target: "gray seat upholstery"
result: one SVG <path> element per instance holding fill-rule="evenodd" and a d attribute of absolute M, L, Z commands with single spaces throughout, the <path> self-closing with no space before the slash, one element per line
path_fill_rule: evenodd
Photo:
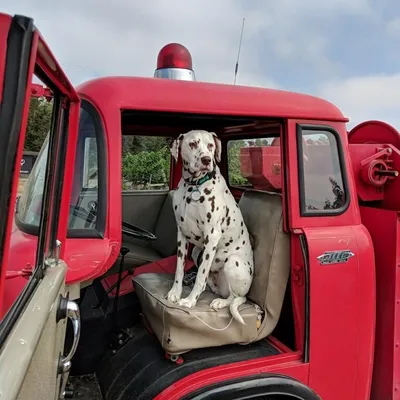
<path fill-rule="evenodd" d="M 142 307 L 143 313 L 164 349 L 171 354 L 180 354 L 198 348 L 210 347 L 236 343 L 247 344 L 264 338 L 274 330 L 280 316 L 290 269 L 290 246 L 289 235 L 283 231 L 282 201 L 280 194 L 254 191 L 246 191 L 241 199 L 239 205 L 254 245 L 255 270 L 253 283 L 246 303 L 238 309 L 246 324 L 245 326 L 232 319 L 228 309 L 214 311 L 208 306 L 216 296 L 210 291 L 203 292 L 194 308 L 188 309 L 168 302 L 165 297 L 173 283 L 173 275 L 152 273 L 139 275 L 133 279 L 134 286 Z M 192 288 L 184 287 L 183 297 L 188 295 Z"/>
<path fill-rule="evenodd" d="M 132 239 L 125 237 L 122 246 L 127 247 L 130 251 L 126 256 L 124 262 L 124 269 L 132 269 L 170 256 L 175 254 L 177 245 L 177 230 L 174 212 L 172 203 L 173 191 L 170 191 L 167 195 L 162 205 L 153 232 L 157 238 L 157 240 L 150 242 Z M 118 257 L 117 262 L 107 274 L 115 273 L 118 269 L 120 257 Z"/>

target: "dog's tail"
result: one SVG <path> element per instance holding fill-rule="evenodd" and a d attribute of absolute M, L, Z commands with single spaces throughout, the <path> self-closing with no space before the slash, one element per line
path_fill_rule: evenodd
<path fill-rule="evenodd" d="M 230 312 L 233 318 L 242 324 L 245 325 L 245 323 L 238 310 L 238 307 L 246 302 L 246 297 L 238 296 L 240 297 L 235 297 L 233 301 L 231 302 L 230 307 Z"/>

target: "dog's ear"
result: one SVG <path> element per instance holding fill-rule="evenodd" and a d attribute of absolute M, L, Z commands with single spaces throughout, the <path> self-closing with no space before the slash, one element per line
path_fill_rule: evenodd
<path fill-rule="evenodd" d="M 180 153 L 181 145 L 183 137 L 183 134 L 180 134 L 177 139 L 173 140 L 170 144 L 170 151 L 176 163 L 178 161 L 179 153 Z"/>
<path fill-rule="evenodd" d="M 221 160 L 221 142 L 216 133 L 212 132 L 211 132 L 213 136 L 215 144 L 215 158 L 217 162 L 220 162 Z"/>

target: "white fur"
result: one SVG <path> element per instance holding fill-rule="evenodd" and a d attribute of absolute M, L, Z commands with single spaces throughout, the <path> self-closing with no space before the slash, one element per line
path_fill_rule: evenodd
<path fill-rule="evenodd" d="M 244 223 L 242 215 L 216 163 L 221 158 L 221 143 L 215 133 L 204 131 L 192 131 L 181 135 L 172 143 L 171 152 L 176 161 L 181 154 L 183 165 L 182 178 L 174 194 L 173 203 L 178 229 L 178 254 L 175 278 L 173 286 L 167 295 L 168 300 L 179 305 L 190 308 L 194 307 L 200 295 L 205 289 L 207 284 L 213 292 L 220 296 L 209 305 L 216 310 L 230 306 L 232 317 L 244 325 L 244 322 L 238 311 L 238 307 L 246 301 L 246 296 L 251 286 L 253 277 L 253 254 L 248 231 Z M 184 269 L 184 261 L 187 254 L 188 242 L 204 250 L 194 286 L 188 297 L 181 298 Z M 196 186 L 188 184 L 187 180 L 198 180 L 215 169 L 215 175 L 197 188 L 201 197 L 197 202 L 191 197 Z M 208 166 L 201 162 L 204 157 L 212 159 Z"/>

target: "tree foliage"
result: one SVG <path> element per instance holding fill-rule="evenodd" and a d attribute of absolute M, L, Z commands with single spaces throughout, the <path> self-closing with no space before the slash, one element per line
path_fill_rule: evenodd
<path fill-rule="evenodd" d="M 45 138 L 48 133 L 50 129 L 51 124 L 52 110 L 53 105 L 52 102 L 48 102 L 45 98 L 31 98 L 28 119 L 24 149 L 27 151 L 33 151 L 38 152 L 41 148 Z"/>

